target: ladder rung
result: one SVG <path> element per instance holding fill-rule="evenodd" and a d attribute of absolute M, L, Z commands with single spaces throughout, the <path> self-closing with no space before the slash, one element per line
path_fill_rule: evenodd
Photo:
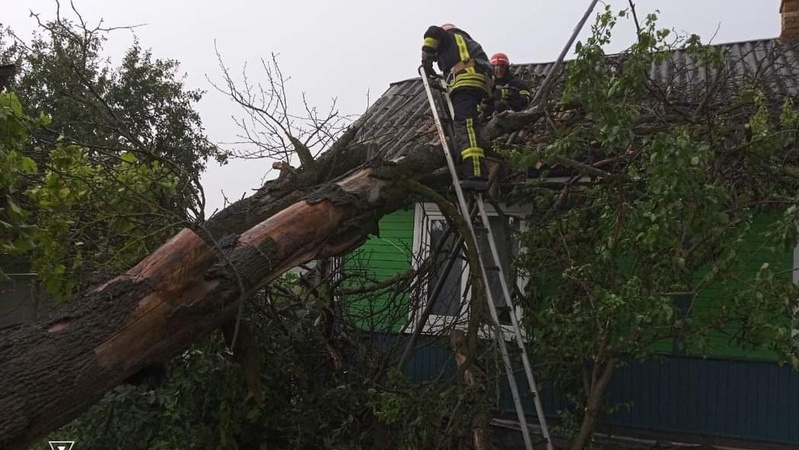
<path fill-rule="evenodd" d="M 490 284 L 488 271 L 501 271 L 500 267 L 501 261 L 496 249 L 495 239 L 485 209 L 481 191 L 474 191 L 472 197 L 476 203 L 473 207 L 473 212 L 469 211 L 462 189 L 464 185 L 459 182 L 458 176 L 450 150 L 454 138 L 444 130 L 444 123 L 451 125 L 454 113 L 454 108 L 446 91 L 437 98 L 434 94 L 431 80 L 420 65 L 419 70 L 431 110 L 438 134 L 453 181 L 454 188 L 458 198 L 459 208 L 464 219 L 470 223 L 475 243 L 480 246 L 481 239 L 485 237 L 490 247 L 492 259 L 490 265 L 486 265 L 478 246 L 477 257 L 482 269 L 482 276 L 486 285 Z M 536 411 L 548 450 L 553 450 L 542 407 L 537 391 L 537 387 L 529 363 L 520 331 L 513 312 L 506 308 L 496 308 L 489 290 L 487 294 L 492 315 L 497 316 L 499 310 L 504 317 L 508 313 L 513 322 L 514 334 L 518 347 L 511 345 L 510 349 L 517 349 L 521 355 L 529 386 L 532 391 Z M 502 332 L 497 332 L 497 340 L 508 377 L 508 381 L 527 450 L 532 450 L 533 444 L 529 432 L 514 371 L 507 346 Z M 506 302 L 511 304 L 505 280 L 500 276 L 500 282 Z M 446 84 L 443 79 L 437 78 L 438 88 L 445 88 Z M 473 222 L 473 214 L 481 217 L 479 224 Z M 589 13 L 593 8 L 597 0 L 593 0 Z M 497 323 L 497 331 L 502 330 Z M 478 238 L 477 232 L 482 233 Z M 448 131 L 452 132 L 451 126 Z"/>

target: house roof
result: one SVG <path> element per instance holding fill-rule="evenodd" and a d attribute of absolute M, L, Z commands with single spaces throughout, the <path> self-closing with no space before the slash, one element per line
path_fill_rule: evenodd
<path fill-rule="evenodd" d="M 721 91 L 734 92 L 746 85 L 756 84 L 770 98 L 799 97 L 799 45 L 783 43 L 776 39 L 767 39 L 714 45 L 726 56 L 724 69 L 714 70 L 696 62 L 698 57 L 683 49 L 673 51 L 670 58 L 652 67 L 650 77 L 653 83 L 673 95 L 695 102 L 709 83 L 717 83 L 716 95 Z M 374 156 L 385 158 L 396 158 L 424 144 L 438 141 L 421 79 L 417 77 L 392 83 L 387 90 L 366 112 L 358 121 L 361 125 L 356 138 L 358 142 L 374 144 Z M 554 62 L 511 65 L 512 72 L 527 80 L 535 90 L 541 83 Z M 562 90 L 563 70 L 555 83 L 550 98 L 557 98 Z M 624 54 L 608 56 L 609 64 L 623 60 Z"/>

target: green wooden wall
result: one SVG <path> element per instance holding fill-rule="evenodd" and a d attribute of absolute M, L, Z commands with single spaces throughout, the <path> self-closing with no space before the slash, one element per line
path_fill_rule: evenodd
<path fill-rule="evenodd" d="M 786 282 L 792 281 L 793 251 L 776 250 L 776 243 L 764 243 L 765 237 L 776 217 L 763 215 L 756 218 L 750 231 L 741 242 L 729 244 L 739 252 L 734 267 L 737 280 L 727 280 L 709 285 L 696 295 L 691 308 L 692 327 L 705 326 L 720 309 L 723 302 L 753 280 L 764 262 Z M 412 262 L 414 211 L 411 207 L 385 216 L 379 223 L 380 237 L 372 236 L 362 247 L 345 258 L 344 271 L 347 278 L 344 285 L 350 288 L 364 286 L 394 277 L 409 270 Z M 347 295 L 347 313 L 363 330 L 384 331 L 399 331 L 406 325 L 409 311 L 409 288 L 402 291 L 381 291 L 379 295 Z M 772 360 L 776 357 L 769 350 L 745 348 L 737 340 L 738 329 L 732 326 L 712 333 L 708 347 L 702 350 L 689 349 L 688 354 L 706 356 L 767 359 Z M 671 353 L 678 350 L 673 339 L 657 343 L 656 348 L 659 353 Z M 686 305 L 690 304 L 691 299 L 686 299 Z"/>
<path fill-rule="evenodd" d="M 388 279 L 410 270 L 413 258 L 412 252 L 413 238 L 414 208 L 410 207 L 385 216 L 379 221 L 379 236 L 373 236 L 357 250 L 346 257 L 344 262 L 345 286 L 350 289 L 362 287 Z M 409 304 L 410 299 L 408 290 L 398 292 L 384 290 L 378 295 L 346 295 L 347 306 L 346 311 L 359 327 L 365 330 L 384 331 L 399 331 L 408 322 Z"/>
<path fill-rule="evenodd" d="M 697 295 L 691 315 L 694 320 L 692 326 L 699 327 L 708 325 L 721 311 L 723 303 L 727 303 L 737 294 L 744 292 L 754 282 L 760 268 L 767 263 L 769 269 L 776 274 L 778 282 L 787 283 L 792 282 L 793 252 L 778 248 L 778 243 L 767 240 L 767 235 L 779 217 L 765 214 L 756 217 L 749 231 L 741 242 L 729 244 L 737 249 L 738 256 L 732 266 L 734 274 L 732 279 L 720 281 L 709 285 Z M 710 356 L 775 359 L 775 355 L 768 350 L 747 348 L 739 342 L 740 327 L 732 325 L 721 330 L 713 332 L 710 339 L 711 349 L 703 354 Z M 790 321 L 790 317 L 782 317 L 774 320 Z M 701 352 L 689 352 L 689 354 L 701 355 Z M 702 276 L 702 272 L 696 276 Z"/>

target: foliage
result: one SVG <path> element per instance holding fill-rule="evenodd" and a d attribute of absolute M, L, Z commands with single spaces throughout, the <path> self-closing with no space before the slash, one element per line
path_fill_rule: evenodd
<path fill-rule="evenodd" d="M 21 104 L 15 94 L 0 92 L 0 193 L 4 194 L 0 201 L 0 229 L 2 229 L 2 253 L 12 255 L 18 255 L 30 250 L 34 245 L 32 234 L 35 230 L 30 221 L 31 212 L 19 203 L 19 197 L 24 188 L 26 178 L 37 172 L 37 165 L 33 159 L 25 155 L 24 150 L 29 138 L 28 131 L 36 122 L 23 114 Z M 42 118 L 39 123 L 46 122 L 46 118 Z M 0 267 L 0 277 L 3 271 Z"/>
<path fill-rule="evenodd" d="M 123 153 L 113 164 L 93 162 L 85 148 L 59 140 L 38 164 L 29 156 L 30 134 L 51 121 L 44 115 L 35 121 L 24 114 L 15 93 L 1 93 L 0 98 L 0 162 L 3 174 L 0 178 L 0 192 L 5 193 L 2 223 L 5 232 L 2 241 L 4 255 L 28 258 L 47 291 L 59 298 L 73 291 L 79 280 L 96 277 L 127 267 L 152 250 L 174 231 L 177 219 L 167 211 L 152 207 L 159 198 L 167 198 L 175 195 L 178 179 L 171 171 L 163 169 L 157 161 L 144 163 L 131 153 Z M 38 152 L 45 153 L 43 148 L 36 148 Z"/>
<path fill-rule="evenodd" d="M 150 253 L 177 229 L 179 218 L 169 212 L 152 206 L 160 199 L 175 196 L 179 178 L 156 161 L 149 163 L 141 161 L 132 153 L 123 153 L 109 171 L 106 166 L 92 162 L 87 152 L 77 145 L 57 146 L 50 152 L 46 169 L 39 184 L 30 187 L 27 193 L 36 208 L 38 231 L 35 237 L 37 245 L 32 266 L 50 293 L 71 293 L 77 281 L 90 276 L 95 280 L 130 266 L 143 256 Z"/>
<path fill-rule="evenodd" d="M 93 157 L 132 152 L 145 161 L 159 160 L 185 178 L 184 184 L 192 181 L 196 184 L 185 188 L 197 190 L 196 179 L 210 156 L 224 159 L 225 155 L 209 142 L 203 131 L 200 118 L 194 107 L 202 97 L 203 91 L 185 89 L 183 78 L 178 74 L 179 62 L 169 59 L 154 59 L 151 51 L 142 49 L 137 40 L 126 52 L 117 68 L 102 56 L 104 43 L 108 40 L 108 30 L 100 28 L 89 29 L 83 21 L 78 26 L 63 17 L 40 25 L 40 31 L 29 45 L 18 43 L 7 51 L 19 61 L 21 72 L 11 89 L 17 92 L 28 111 L 35 115 L 41 112 L 53 116 L 53 124 L 38 133 L 37 138 L 50 142 L 60 136 L 90 149 Z"/>
<path fill-rule="evenodd" d="M 620 55 L 607 56 L 602 48 L 610 42 L 612 29 L 620 18 L 630 17 L 634 10 L 613 14 L 609 7 L 599 16 L 589 39 L 577 47 L 578 58 L 569 64 L 563 105 L 576 105 L 582 119 L 566 126 L 554 124 L 539 132 L 549 135 L 544 143 L 509 150 L 523 168 L 541 160 L 550 167 L 560 164 L 572 168 L 575 177 L 555 191 L 541 183 L 518 193 L 517 201 L 533 201 L 536 213 L 529 218 L 529 231 L 523 238 L 527 251 L 517 264 L 535 279 L 524 302 L 526 324 L 537 338 L 534 347 L 548 373 L 573 400 L 583 419 L 595 420 L 586 409 L 592 399 L 601 399 L 604 389 L 598 375 L 621 365 L 628 358 L 645 359 L 676 338 L 679 343 L 675 351 L 708 354 L 724 335 L 734 346 L 774 352 L 780 360 L 797 368 L 799 344 L 791 334 L 791 322 L 797 291 L 790 278 L 791 265 L 763 263 L 756 275 L 747 266 L 771 250 L 774 261 L 791 250 L 796 243 L 797 206 L 796 112 L 791 103 L 765 95 L 769 80 L 741 80 L 716 48 L 704 46 L 696 36 L 669 42 L 673 34 L 656 28 L 656 14 L 648 15 L 639 30 L 637 42 Z M 649 77 L 651 65 L 670 61 L 675 42 L 709 75 L 705 84 L 662 86 Z"/>
<path fill-rule="evenodd" d="M 227 156 L 207 140 L 194 107 L 203 95 L 199 90 L 186 90 L 175 60 L 157 59 L 135 41 L 117 68 L 101 55 L 110 29 L 89 26 L 81 20 L 77 25 L 59 16 L 53 21 L 40 24 L 40 31 L 29 44 L 17 39 L 11 44 L 0 40 L 0 52 L 6 60 L 16 60 L 21 72 L 10 86 L 14 94 L 4 94 L 3 177 L 0 192 L 5 193 L 3 254 L 28 262 L 50 294 L 62 299 L 82 284 L 94 282 L 129 266 L 153 250 L 189 220 L 202 218 L 203 200 L 198 178 L 209 156 L 222 161 Z"/>
<path fill-rule="evenodd" d="M 263 400 L 247 387 L 244 374 L 250 369 L 241 365 L 219 333 L 204 342 L 196 344 L 168 363 L 165 376 L 136 385 L 124 384 L 116 388 L 77 420 L 51 434 L 48 439 L 73 439 L 84 449 L 105 449 L 112 445 L 120 449 L 213 449 L 278 448 L 284 449 L 345 448 L 405 449 L 430 448 L 443 439 L 458 439 L 440 436 L 438 428 L 450 410 L 440 408 L 440 402 L 456 406 L 459 389 L 435 383 L 421 389 L 396 372 L 379 384 L 367 381 L 369 366 L 363 356 L 369 354 L 353 343 L 334 359 L 322 322 L 324 310 L 290 303 L 276 292 L 283 289 L 296 288 L 296 283 L 289 277 L 277 281 L 270 289 L 269 302 L 262 296 L 246 308 L 243 322 L 254 335 L 258 350 L 259 385 Z M 35 448 L 47 448 L 44 442 Z"/>

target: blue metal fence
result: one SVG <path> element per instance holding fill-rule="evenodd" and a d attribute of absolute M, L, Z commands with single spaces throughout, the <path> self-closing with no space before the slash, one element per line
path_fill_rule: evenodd
<path fill-rule="evenodd" d="M 799 373 L 770 361 L 694 357 L 681 355 L 670 355 L 646 362 L 631 362 L 616 372 L 606 394 L 606 405 L 631 404 L 631 409 L 619 408 L 614 414 L 601 418 L 603 424 L 647 429 L 664 432 L 685 433 L 792 444 L 799 444 Z M 405 371 L 416 381 L 426 381 L 443 373 L 454 374 L 455 368 L 451 352 L 440 343 L 429 341 L 419 349 Z M 547 415 L 555 417 L 558 410 L 567 406 L 564 400 L 547 386 L 546 380 L 542 380 L 542 400 Z M 509 411 L 514 407 L 506 388 L 503 393 L 503 408 Z M 535 415 L 532 401 L 528 398 L 525 405 L 530 415 Z M 405 339 L 398 336 L 382 335 L 381 340 Z M 523 376 L 519 376 L 520 388 L 525 389 Z"/>
<path fill-rule="evenodd" d="M 764 361 L 709 358 L 676 355 L 664 357 L 661 361 L 633 362 L 619 371 L 609 387 L 608 400 L 615 403 L 632 402 L 630 411 L 622 410 L 604 419 L 605 423 L 667 431 L 799 444 L 799 374 L 788 367 L 781 367 L 773 362 Z"/>

